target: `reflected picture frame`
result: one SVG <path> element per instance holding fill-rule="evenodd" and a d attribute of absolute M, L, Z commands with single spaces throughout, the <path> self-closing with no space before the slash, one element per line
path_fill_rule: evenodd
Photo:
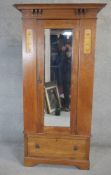
<path fill-rule="evenodd" d="M 53 85 L 47 85 L 45 88 L 45 96 L 48 110 L 49 114 L 54 113 L 56 109 L 56 107 L 60 107 L 61 109 L 61 105 L 59 93 L 57 85 L 51 84 Z"/>

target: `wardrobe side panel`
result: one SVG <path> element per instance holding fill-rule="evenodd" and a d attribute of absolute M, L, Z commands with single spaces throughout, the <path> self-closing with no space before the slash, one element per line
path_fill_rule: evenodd
<path fill-rule="evenodd" d="M 31 132 L 35 132 L 36 130 L 36 126 L 37 108 L 37 100 L 36 83 L 36 20 L 27 19 L 23 19 L 23 98 L 24 116 L 24 125 L 25 133 Z"/>
<path fill-rule="evenodd" d="M 80 22 L 80 45 L 79 56 L 80 54 L 79 60 L 78 85 L 78 96 L 77 113 L 77 126 L 78 134 L 83 135 L 90 135 L 91 133 L 91 128 L 92 110 L 92 106 L 93 88 L 94 70 L 95 45 L 96 27 L 96 20 L 94 19 L 90 19 L 84 20 L 86 19 L 81 19 Z"/>

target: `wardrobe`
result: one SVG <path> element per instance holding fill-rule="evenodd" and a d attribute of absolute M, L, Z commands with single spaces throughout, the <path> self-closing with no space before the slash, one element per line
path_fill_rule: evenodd
<path fill-rule="evenodd" d="M 69 4 L 15 4 L 14 6 L 21 12 L 22 16 L 23 31 L 22 36 L 23 73 L 23 99 L 24 121 L 24 166 L 30 166 L 47 163 L 48 164 L 59 164 L 75 166 L 81 169 L 89 169 L 90 165 L 90 147 L 91 131 L 92 109 L 93 86 L 94 74 L 96 28 L 97 14 L 106 4 L 95 3 Z"/>

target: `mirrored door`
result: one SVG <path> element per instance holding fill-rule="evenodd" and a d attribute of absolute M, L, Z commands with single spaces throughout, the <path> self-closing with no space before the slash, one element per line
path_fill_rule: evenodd
<path fill-rule="evenodd" d="M 61 129 L 70 132 L 68 131 L 74 132 L 76 125 L 76 111 L 77 105 L 76 101 L 77 95 L 77 87 L 78 65 L 78 48 L 79 41 L 78 20 L 41 20 L 36 24 L 38 24 L 37 33 L 37 93 L 37 111 L 39 120 L 36 121 L 42 126 L 44 132 L 52 132 L 51 128 L 56 131 Z"/>
<path fill-rule="evenodd" d="M 55 25 L 50 22 L 48 21 L 47 25 L 45 25 L 44 30 L 44 51 L 45 49 L 44 58 L 44 125 L 45 127 L 49 126 L 54 127 L 71 127 L 71 122 L 75 120 L 71 118 L 71 112 L 74 118 L 74 113 L 72 107 L 72 102 L 74 102 L 74 97 L 72 97 L 74 89 L 74 76 L 72 77 L 73 72 L 74 74 L 74 58 L 75 32 L 75 27 L 74 23 L 68 23 L 64 21 L 59 21 L 59 25 L 57 25 L 57 20 Z"/>

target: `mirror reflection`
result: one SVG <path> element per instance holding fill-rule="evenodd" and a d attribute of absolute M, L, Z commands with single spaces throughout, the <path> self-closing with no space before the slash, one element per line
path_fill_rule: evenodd
<path fill-rule="evenodd" d="M 72 50 L 72 30 L 66 29 L 45 29 L 45 83 L 45 95 L 44 99 L 45 103 L 44 116 L 44 125 L 47 126 L 62 126 L 69 127 L 70 125 L 70 103 L 71 99 L 70 95 L 71 79 L 71 70 Z"/>

